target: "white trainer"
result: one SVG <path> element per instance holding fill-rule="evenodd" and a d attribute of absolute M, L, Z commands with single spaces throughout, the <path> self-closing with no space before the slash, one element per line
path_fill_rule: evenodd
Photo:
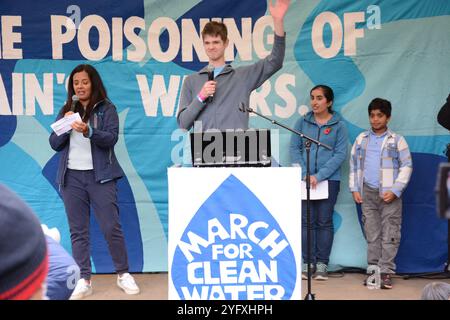
<path fill-rule="evenodd" d="M 125 293 L 131 295 L 137 294 L 141 291 L 140 290 L 136 283 L 132 275 L 128 273 L 124 273 L 124 274 L 118 276 L 117 280 L 117 284 L 121 289 L 125 291 Z"/>
<path fill-rule="evenodd" d="M 73 300 L 79 300 L 92 294 L 92 286 L 90 281 L 88 282 L 87 283 L 85 279 L 81 278 L 82 279 L 79 279 L 75 288 L 70 298 L 68 299 Z"/>

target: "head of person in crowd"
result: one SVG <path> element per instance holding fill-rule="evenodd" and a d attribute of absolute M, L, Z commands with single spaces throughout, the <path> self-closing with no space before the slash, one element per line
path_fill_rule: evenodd
<path fill-rule="evenodd" d="M 317 85 L 310 90 L 310 102 L 313 113 L 315 114 L 332 113 L 332 107 L 334 100 L 334 93 L 331 87 L 325 85 L 319 84 L 321 85 Z"/>
<path fill-rule="evenodd" d="M 433 282 L 428 284 L 423 288 L 422 293 L 421 300 L 450 300 L 450 285 L 449 283 L 441 282 Z"/>
<path fill-rule="evenodd" d="M 387 126 L 389 121 L 391 117 L 391 111 L 392 109 L 390 101 L 380 98 L 374 98 L 370 103 L 368 107 L 369 120 L 371 125 L 372 130 L 376 133 L 381 133 L 387 130 Z"/>
<path fill-rule="evenodd" d="M 10 190 L 4 186 L 0 184 L 0 299 L 5 300 L 16 300 L 43 299 L 45 296 L 45 282 L 48 270 L 48 256 L 45 236 L 42 230 L 39 220 L 26 203 Z"/>

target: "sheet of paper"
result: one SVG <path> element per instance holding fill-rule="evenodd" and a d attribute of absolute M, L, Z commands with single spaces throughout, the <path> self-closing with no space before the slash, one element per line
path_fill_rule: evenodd
<path fill-rule="evenodd" d="M 69 116 L 65 117 L 64 117 L 52 124 L 51 123 L 51 127 L 56 134 L 56 135 L 60 136 L 60 135 L 65 133 L 72 129 L 71 124 L 76 121 L 81 121 L 81 117 L 80 117 L 79 113 L 75 113 Z"/>
<path fill-rule="evenodd" d="M 315 189 L 311 188 L 310 189 L 310 200 L 314 200 L 327 199 L 328 197 L 328 180 L 324 180 L 326 181 L 322 181 L 317 184 Z M 301 181 L 301 196 L 302 200 L 306 200 L 306 185 L 305 181 Z"/>

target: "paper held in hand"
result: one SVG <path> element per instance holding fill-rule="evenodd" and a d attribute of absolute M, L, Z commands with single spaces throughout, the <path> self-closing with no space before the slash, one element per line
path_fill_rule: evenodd
<path fill-rule="evenodd" d="M 314 200 L 327 199 L 328 197 L 328 180 L 323 180 L 325 181 L 322 181 L 317 184 L 315 189 L 311 188 L 310 189 L 310 200 Z M 302 200 L 306 200 L 306 185 L 305 181 L 301 181 L 301 196 Z"/>
<path fill-rule="evenodd" d="M 81 121 L 81 117 L 80 117 L 79 113 L 75 113 L 68 116 L 64 117 L 52 124 L 51 123 L 51 127 L 58 137 L 59 136 L 67 132 L 72 129 L 71 124 L 76 121 Z"/>

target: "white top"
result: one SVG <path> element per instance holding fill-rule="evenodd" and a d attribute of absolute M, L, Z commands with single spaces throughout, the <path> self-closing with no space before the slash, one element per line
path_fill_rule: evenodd
<path fill-rule="evenodd" d="M 93 165 L 91 149 L 90 139 L 83 136 L 83 134 L 74 130 L 72 130 L 70 134 L 70 142 L 68 160 L 68 168 L 75 170 L 93 170 Z"/>

